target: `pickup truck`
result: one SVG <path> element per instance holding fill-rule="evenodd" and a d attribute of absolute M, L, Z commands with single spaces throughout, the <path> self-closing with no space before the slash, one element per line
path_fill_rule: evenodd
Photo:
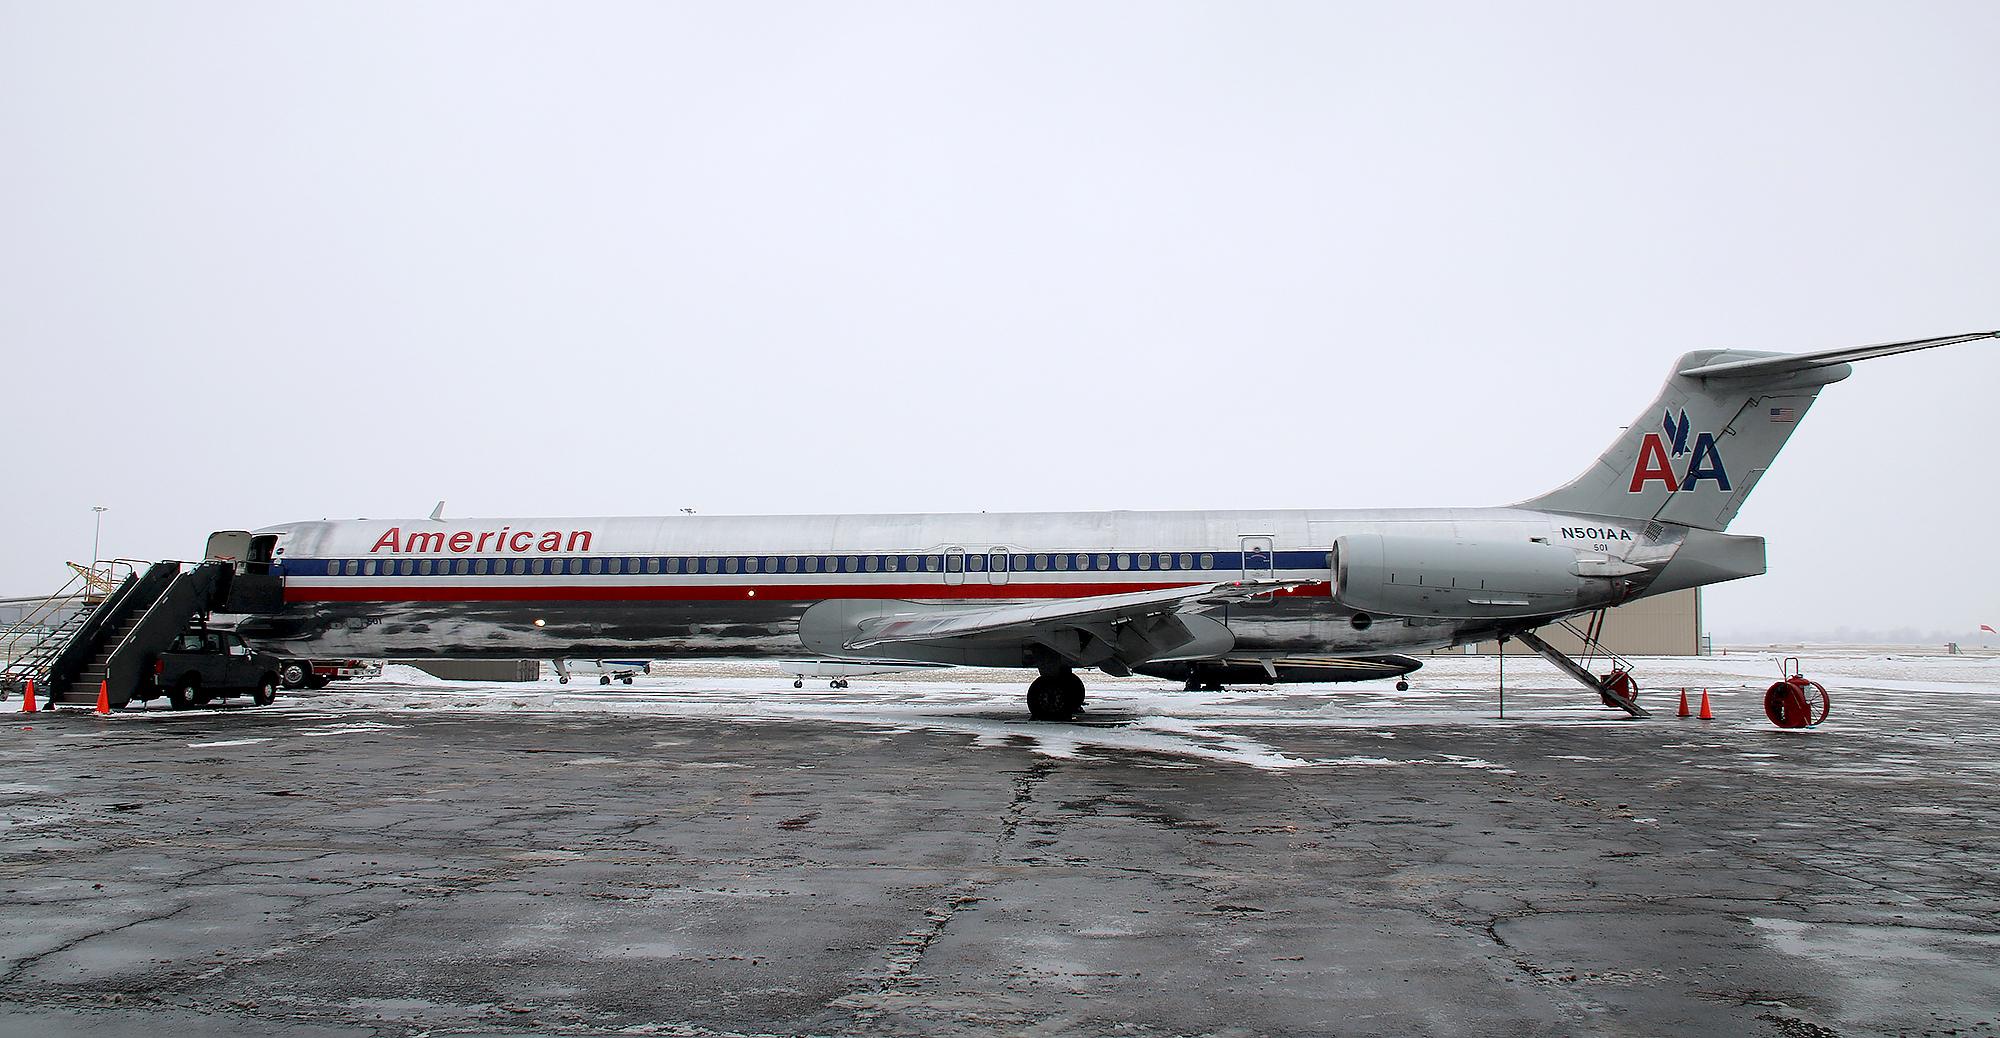
<path fill-rule="evenodd" d="M 151 667 L 152 679 L 139 693 L 139 698 L 151 700 L 165 694 L 174 709 L 183 709 L 236 695 L 250 695 L 257 705 L 268 705 L 276 699 L 283 659 L 275 655 L 250 649 L 233 631 L 191 630 L 177 637 L 174 643 L 155 657 Z"/>

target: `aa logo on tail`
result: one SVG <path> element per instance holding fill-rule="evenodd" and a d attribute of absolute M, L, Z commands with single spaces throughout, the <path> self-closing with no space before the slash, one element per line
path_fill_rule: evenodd
<path fill-rule="evenodd" d="M 1664 413 L 1663 432 L 1649 432 L 1643 436 L 1638 460 L 1630 480 L 1629 493 L 1641 493 L 1653 481 L 1663 482 L 1669 492 L 1694 490 L 1702 480 L 1712 480 L 1720 492 L 1730 492 L 1731 485 L 1713 433 L 1704 431 L 1696 434 L 1693 446 L 1689 446 L 1690 424 L 1687 412 L 1683 408 L 1678 415 L 1671 411 Z M 1684 467 L 1677 475 L 1675 459 L 1687 459 Z"/>

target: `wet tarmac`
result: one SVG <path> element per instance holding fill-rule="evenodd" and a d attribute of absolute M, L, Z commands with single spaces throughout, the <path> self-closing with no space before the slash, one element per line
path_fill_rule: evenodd
<path fill-rule="evenodd" d="M 1678 674 L 1713 683 L 1717 721 L 1678 720 L 1654 692 L 1655 720 L 1621 722 L 1536 668 L 1509 661 L 1508 719 L 1499 721 L 1488 663 L 1454 660 L 1425 669 L 1408 695 L 1374 685 L 1182 696 L 1158 681 L 1095 681 L 1085 722 L 1054 727 L 1025 721 L 1004 675 L 862 679 L 837 692 L 727 667 L 608 691 L 406 681 L 292 697 L 272 708 L 3 718 L 0 765 L 0 1035 L 485 1034 L 1728 1035 L 1994 1034 L 2000 1017 L 2000 693 L 1996 660 L 1952 664 L 1861 659 L 1835 665 L 1836 718 L 1812 732 L 1776 732 L 1762 719 L 1754 660 Z"/>

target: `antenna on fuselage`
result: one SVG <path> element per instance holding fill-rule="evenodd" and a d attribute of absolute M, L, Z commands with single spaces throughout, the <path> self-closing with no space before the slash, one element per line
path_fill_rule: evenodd
<path fill-rule="evenodd" d="M 430 521 L 439 522 L 444 521 L 443 515 L 445 507 L 445 500 L 440 500 L 431 512 L 429 516 Z"/>

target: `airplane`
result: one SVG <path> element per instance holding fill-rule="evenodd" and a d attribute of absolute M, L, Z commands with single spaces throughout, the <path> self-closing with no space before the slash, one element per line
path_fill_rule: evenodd
<path fill-rule="evenodd" d="M 575 671 L 581 670 L 586 673 L 598 672 L 601 685 L 609 685 L 615 680 L 630 686 L 638 674 L 652 674 L 650 659 L 609 659 L 575 660 L 558 657 L 551 659 L 552 669 L 557 673 L 559 684 L 569 684 Z"/>
<path fill-rule="evenodd" d="M 262 646 L 301 655 L 468 658 L 800 657 L 1018 668 L 1035 672 L 1025 691 L 1029 715 L 1041 721 L 1068 721 L 1085 705 L 1084 670 L 1123 675 L 1248 660 L 1282 675 L 1289 659 L 1384 656 L 1511 637 L 1543 656 L 1608 704 L 1641 718 L 1634 675 L 1622 665 L 1601 676 L 1533 632 L 1636 599 L 1763 574 L 1765 540 L 1725 531 L 1824 387 L 1849 377 L 1852 362 L 2000 336 L 1980 332 L 1798 354 L 1706 348 L 1679 357 L 1657 395 L 1590 465 L 1566 485 L 1508 506 L 1422 509 L 533 518 L 315 521 L 276 525 L 253 533 L 236 583 L 250 582 L 236 630 Z M 1588 661 L 1599 649 L 1591 626 L 1585 634 Z"/>

